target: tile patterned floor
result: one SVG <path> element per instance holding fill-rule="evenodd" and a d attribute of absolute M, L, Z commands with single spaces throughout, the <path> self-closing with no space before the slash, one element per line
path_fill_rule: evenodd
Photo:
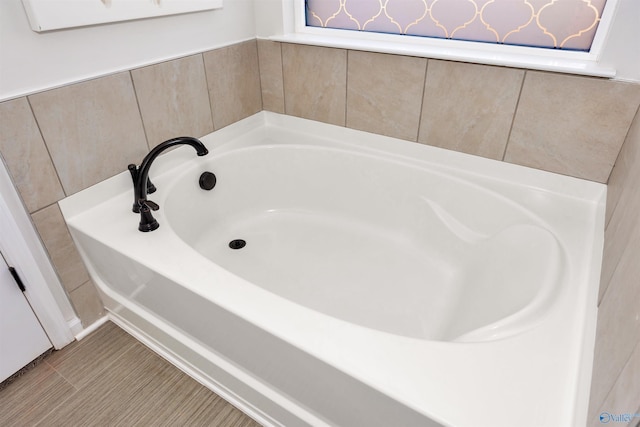
<path fill-rule="evenodd" d="M 111 322 L 107 323 L 84 339 L 51 354 L 38 364 L 0 390 L 0 425 L 4 427 L 13 426 L 65 426 L 192 426 L 259 427 L 259 424 L 155 354 Z"/>

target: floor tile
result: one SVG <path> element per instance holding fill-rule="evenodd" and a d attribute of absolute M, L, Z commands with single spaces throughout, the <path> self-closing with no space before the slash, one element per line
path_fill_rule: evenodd
<path fill-rule="evenodd" d="M 51 411 L 57 407 L 76 392 L 75 388 L 46 363 L 40 363 L 10 384 L 0 392 L 0 426 L 20 426 L 33 425 L 42 419 Z"/>
<path fill-rule="evenodd" d="M 90 381 L 107 366 L 113 363 L 115 358 L 134 345 L 137 341 L 113 323 L 109 322 L 83 340 L 52 354 L 46 361 L 70 383 L 78 388 Z"/>
<path fill-rule="evenodd" d="M 182 372 L 109 321 L 86 338 L 48 356 L 40 363 L 0 391 L 0 426 L 37 426 L 41 427 L 96 426 L 188 426 L 255 427 L 260 425 L 226 401 Z"/>

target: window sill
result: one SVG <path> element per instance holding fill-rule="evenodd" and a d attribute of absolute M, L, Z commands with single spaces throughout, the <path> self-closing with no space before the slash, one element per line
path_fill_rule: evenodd
<path fill-rule="evenodd" d="M 307 28 L 307 32 L 300 32 L 268 37 L 268 40 L 291 43 L 404 55 L 473 63 L 556 72 L 589 76 L 612 78 L 616 75 L 615 69 L 599 64 L 591 54 L 586 52 L 560 51 L 545 49 L 448 40 L 426 39 L 416 37 L 357 32 L 340 30 Z"/>

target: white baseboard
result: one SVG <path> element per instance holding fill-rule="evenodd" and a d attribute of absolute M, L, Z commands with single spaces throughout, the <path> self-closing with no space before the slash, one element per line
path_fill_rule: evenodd
<path fill-rule="evenodd" d="M 82 331 L 83 329 L 80 318 L 76 316 L 75 315 L 72 319 L 67 321 L 67 324 L 69 329 L 74 337 Z"/>
<path fill-rule="evenodd" d="M 82 325 L 80 323 L 79 325 L 81 330 L 77 331 L 72 328 L 72 331 L 77 341 L 79 341 L 87 336 L 96 330 L 105 323 L 109 320 L 108 316 L 104 316 L 97 320 L 86 328 L 82 329 Z M 79 320 L 78 318 L 78 324 Z"/>

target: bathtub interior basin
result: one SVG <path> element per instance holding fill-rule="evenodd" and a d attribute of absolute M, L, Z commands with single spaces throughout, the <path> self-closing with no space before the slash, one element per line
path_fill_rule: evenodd
<path fill-rule="evenodd" d="M 201 159 L 188 149 L 178 148 L 157 159 L 149 173 L 158 191 L 149 197 L 161 207 L 154 214 L 161 227 L 150 233 L 137 232 L 138 216 L 131 212 L 133 189 L 126 172 L 60 201 L 64 218 L 112 320 L 264 425 L 326 426 L 549 426 L 585 424 L 595 332 L 597 294 L 603 243 L 605 186 L 594 183 L 391 138 L 267 112 L 263 112 L 201 138 L 211 153 Z M 197 185 L 204 172 L 215 173 L 218 183 L 209 191 Z"/>
<path fill-rule="evenodd" d="M 164 210 L 167 223 L 188 246 L 223 268 L 275 294 L 322 313 L 377 330 L 422 339 L 450 341 L 493 339 L 522 330 L 533 323 L 552 305 L 554 293 L 561 289 L 565 263 L 563 250 L 548 223 L 493 190 L 444 174 L 341 149 L 295 145 L 265 145 L 222 153 L 208 164 L 219 179 L 214 190 L 204 191 L 194 184 L 197 172 L 186 173 L 169 188 Z"/>

